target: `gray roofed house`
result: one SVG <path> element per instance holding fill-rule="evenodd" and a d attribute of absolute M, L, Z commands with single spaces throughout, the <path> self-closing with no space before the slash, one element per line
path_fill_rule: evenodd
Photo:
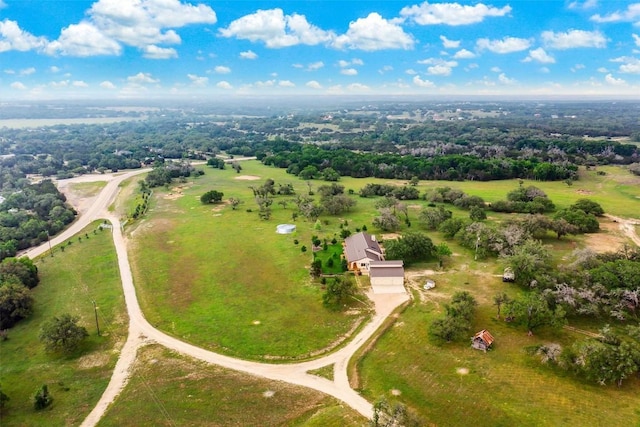
<path fill-rule="evenodd" d="M 369 273 L 369 263 L 372 261 L 383 261 L 384 257 L 382 249 L 374 237 L 364 232 L 360 232 L 346 238 L 344 242 L 344 251 L 345 257 L 348 263 L 348 268 L 357 272 L 361 272 L 365 274 Z"/>

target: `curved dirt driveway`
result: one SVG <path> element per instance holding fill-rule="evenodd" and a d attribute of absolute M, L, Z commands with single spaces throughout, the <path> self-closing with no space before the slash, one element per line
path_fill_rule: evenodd
<path fill-rule="evenodd" d="M 70 227 L 51 241 L 52 245 L 60 243 L 76 234 L 94 220 L 106 218 L 113 224 L 113 236 L 129 320 L 129 334 L 126 342 L 122 349 L 111 379 L 100 400 L 81 425 L 86 426 L 95 426 L 126 384 L 138 349 L 144 343 L 150 340 L 186 355 L 227 368 L 270 379 L 308 387 L 321 391 L 342 401 L 367 418 L 372 416 L 373 406 L 350 387 L 347 374 L 347 365 L 350 358 L 375 332 L 395 309 L 410 298 L 407 294 L 389 295 L 368 295 L 375 305 L 375 314 L 371 320 L 346 346 L 335 352 L 321 358 L 301 363 L 277 365 L 246 361 L 218 354 L 181 341 L 156 329 L 146 321 L 138 303 L 127 254 L 126 243 L 117 217 L 108 211 L 108 207 L 116 197 L 121 182 L 131 177 L 149 170 L 145 169 L 126 173 L 117 176 L 103 175 L 96 176 L 96 180 L 108 180 L 107 184 L 95 199 L 91 207 Z M 334 364 L 334 381 L 306 373 L 307 371 Z M 26 255 L 32 258 L 48 251 L 48 243 L 27 252 Z M 82 181 L 87 182 L 87 177 L 83 177 Z"/>

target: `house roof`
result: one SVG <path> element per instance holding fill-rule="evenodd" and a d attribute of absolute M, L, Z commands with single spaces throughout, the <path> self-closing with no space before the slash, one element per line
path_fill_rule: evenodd
<path fill-rule="evenodd" d="M 472 339 L 474 340 L 476 339 L 480 339 L 484 341 L 487 345 L 491 345 L 494 341 L 494 337 L 492 336 L 488 330 L 481 330 L 481 331 L 475 334 Z"/>
<path fill-rule="evenodd" d="M 373 237 L 364 232 L 360 232 L 345 239 L 345 255 L 348 262 L 352 262 L 367 258 L 380 261 L 384 259 L 382 254 L 382 250 L 377 242 Z"/>
<path fill-rule="evenodd" d="M 402 261 L 372 261 L 370 264 L 370 268 L 369 273 L 371 278 L 389 278 L 391 277 L 404 278 L 404 270 Z"/>

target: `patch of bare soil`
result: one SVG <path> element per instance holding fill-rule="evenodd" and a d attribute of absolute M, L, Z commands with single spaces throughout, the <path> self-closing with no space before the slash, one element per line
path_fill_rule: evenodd
<path fill-rule="evenodd" d="M 107 365 L 109 361 L 109 354 L 105 352 L 100 352 L 98 353 L 94 353 L 88 354 L 79 358 L 77 362 L 80 369 L 89 369 L 93 368 L 100 367 Z"/>
<path fill-rule="evenodd" d="M 248 175 L 241 175 L 236 177 L 233 179 L 240 180 L 244 180 L 251 181 L 258 180 L 262 179 L 258 176 Z"/>
<path fill-rule="evenodd" d="M 594 194 L 594 192 L 589 190 L 579 189 L 575 192 L 581 195 L 590 195 Z"/>
<path fill-rule="evenodd" d="M 585 234 L 585 242 L 587 246 L 596 252 L 600 253 L 609 252 L 614 252 L 620 248 L 625 242 L 625 236 L 620 231 L 619 224 L 609 221 L 601 221 L 600 226 L 601 232 L 595 233 Z"/>
<path fill-rule="evenodd" d="M 222 211 L 225 207 L 227 205 L 230 203 L 228 200 L 226 200 L 220 203 L 216 203 L 212 208 L 211 211 L 215 213 L 218 212 Z"/>
<path fill-rule="evenodd" d="M 400 236 L 400 234 L 396 233 L 385 233 L 380 236 L 382 240 L 397 240 Z"/>

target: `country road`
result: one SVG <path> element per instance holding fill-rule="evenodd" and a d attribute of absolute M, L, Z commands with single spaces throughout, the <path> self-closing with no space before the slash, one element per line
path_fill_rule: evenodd
<path fill-rule="evenodd" d="M 409 299 L 407 294 L 384 295 L 367 294 L 375 306 L 375 313 L 370 322 L 347 344 L 337 351 L 321 358 L 300 363 L 290 364 L 268 364 L 237 359 L 209 351 L 179 340 L 160 331 L 147 322 L 139 306 L 127 253 L 127 246 L 118 218 L 107 209 L 118 194 L 119 186 L 123 181 L 139 174 L 145 173 L 149 169 L 143 169 L 116 175 L 97 175 L 96 180 L 109 181 L 91 204 L 70 227 L 51 241 L 52 246 L 58 244 L 73 236 L 96 219 L 107 219 L 113 224 L 112 231 L 129 320 L 129 332 L 127 340 L 121 351 L 111 379 L 100 400 L 81 425 L 86 426 L 93 426 L 97 424 L 109 406 L 117 397 L 126 384 L 139 346 L 149 342 L 154 342 L 186 355 L 227 368 L 270 379 L 308 387 L 325 393 L 342 401 L 369 419 L 373 413 L 373 405 L 361 396 L 350 387 L 347 374 L 347 363 L 353 355 L 376 331 L 394 310 Z M 334 381 L 306 373 L 317 368 L 334 364 Z M 27 251 L 26 255 L 32 258 L 48 251 L 48 243 Z M 89 182 L 87 177 L 81 177 L 82 181 Z"/>

